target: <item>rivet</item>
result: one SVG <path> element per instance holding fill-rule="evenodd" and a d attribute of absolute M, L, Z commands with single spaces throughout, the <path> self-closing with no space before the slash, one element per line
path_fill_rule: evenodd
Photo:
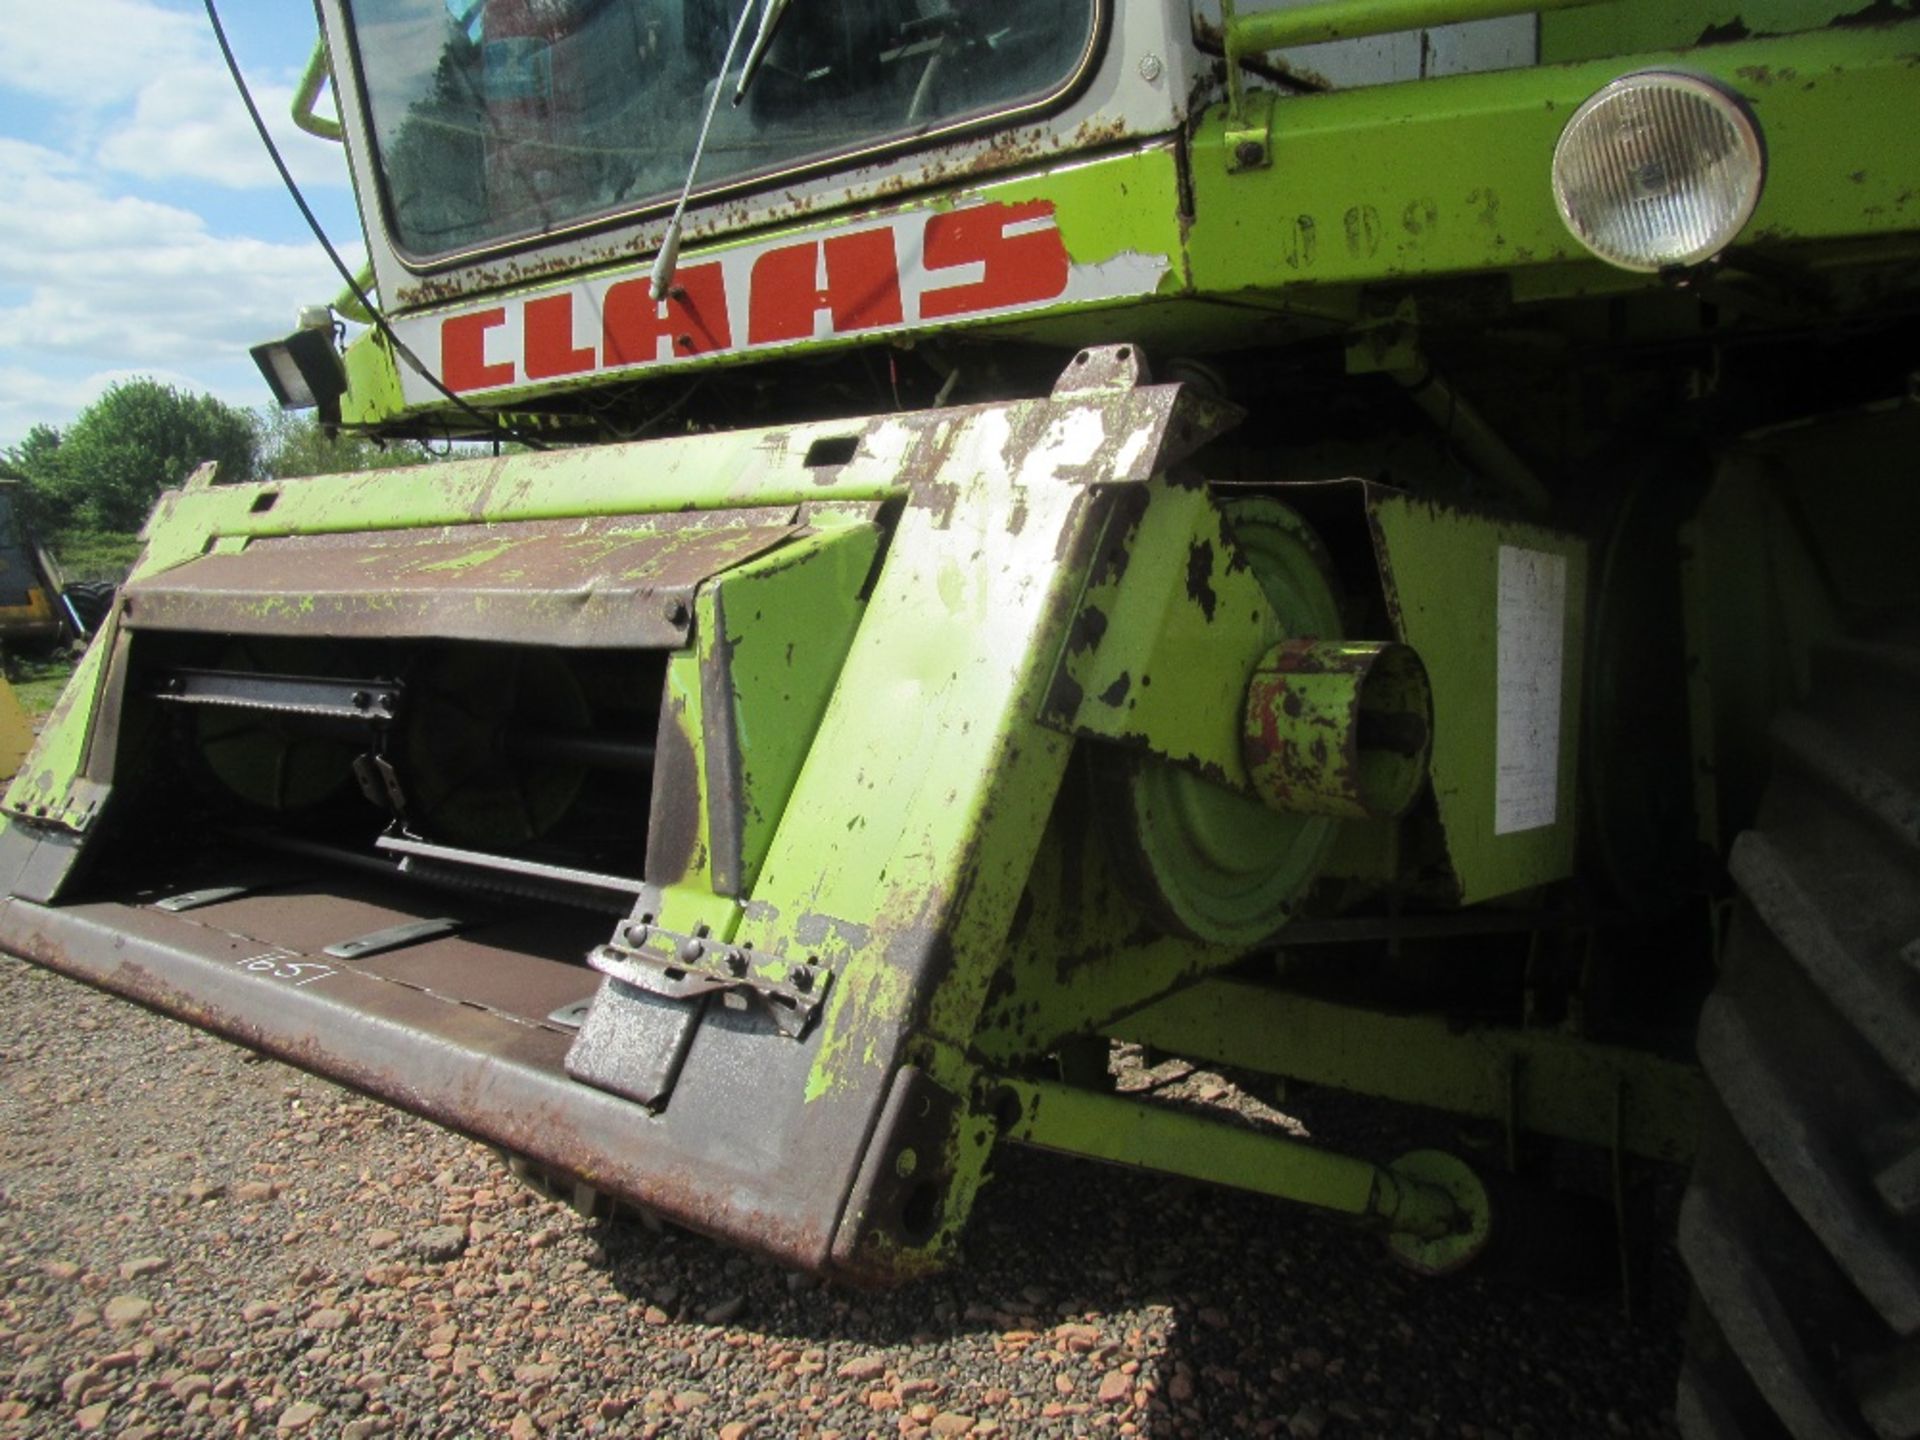
<path fill-rule="evenodd" d="M 1150 83 L 1157 81 L 1162 73 L 1163 67 L 1162 62 L 1156 54 L 1149 53 L 1143 56 L 1139 63 L 1139 73 L 1144 80 Z"/>

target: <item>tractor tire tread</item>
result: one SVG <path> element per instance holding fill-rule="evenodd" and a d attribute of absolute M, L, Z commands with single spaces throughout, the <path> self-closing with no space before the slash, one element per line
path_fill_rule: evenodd
<path fill-rule="evenodd" d="M 1915 743 L 1920 648 L 1911 632 L 1816 646 L 1807 701 L 1772 724 L 1776 763 L 1754 827 L 1736 841 L 1728 862 L 1737 893 L 1715 989 L 1701 1012 L 1699 1052 L 1712 1098 L 1692 1181 L 1681 1211 L 1680 1254 L 1693 1279 L 1697 1306 L 1675 1414 L 1687 1439 L 1920 1440 L 1920 743 Z"/>
<path fill-rule="evenodd" d="M 1700 1299 L 1731 1350 L 1739 1357 L 1751 1381 L 1794 1440 L 1859 1440 L 1833 1401 L 1812 1378 L 1813 1368 L 1786 1306 L 1766 1279 L 1758 1247 L 1745 1233 L 1729 1209 L 1703 1187 L 1691 1187 L 1681 1207 L 1680 1246 Z"/>
<path fill-rule="evenodd" d="M 1910 1342 L 1898 1351 L 1867 1367 L 1861 1387 L 1862 1410 L 1878 1440 L 1920 1440 L 1920 1342 Z"/>

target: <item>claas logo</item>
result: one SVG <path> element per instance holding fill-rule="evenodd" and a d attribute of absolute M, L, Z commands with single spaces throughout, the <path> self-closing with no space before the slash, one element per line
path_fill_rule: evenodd
<path fill-rule="evenodd" d="M 442 377 L 449 390 L 467 392 L 648 365 L 713 353 L 851 335 L 1042 305 L 1066 296 L 1073 271 L 1049 201 L 985 204 L 927 215 L 915 214 L 835 234 L 735 251 L 678 267 L 669 298 L 655 302 L 647 275 L 576 285 L 554 293 L 449 316 L 438 326 Z"/>

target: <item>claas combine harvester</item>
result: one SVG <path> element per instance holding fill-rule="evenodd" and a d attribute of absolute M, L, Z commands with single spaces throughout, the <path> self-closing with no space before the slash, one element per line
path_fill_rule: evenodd
<path fill-rule="evenodd" d="M 879 1284 L 948 1264 L 998 1146 L 1017 1142 L 1240 1186 L 1362 1218 L 1417 1269 L 1462 1267 L 1501 1235 L 1484 1173 L 1569 1143 L 1611 1163 L 1691 1163 L 1679 1239 L 1699 1300 L 1679 1405 L 1689 1435 L 1920 1436 L 1920 403 L 1920 18 L 1910 0 L 1330 0 L 1255 9 L 1157 0 L 330 0 L 297 115 L 346 144 L 371 269 L 258 359 L 281 399 L 361 435 L 484 442 L 425 468 L 237 485 L 200 472 L 152 514 L 144 555 L 5 803 L 0 945 L 383 1098 L 574 1182 L 807 1270 Z M 1382 1163 L 1115 1093 L 1113 1043 L 1472 1115 L 1505 1133 L 1505 1154 L 1419 1151 Z"/>

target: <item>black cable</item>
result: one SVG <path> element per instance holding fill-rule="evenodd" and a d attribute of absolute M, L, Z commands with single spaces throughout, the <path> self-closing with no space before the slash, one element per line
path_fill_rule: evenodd
<path fill-rule="evenodd" d="M 317 240 L 355 298 L 381 334 L 403 360 L 456 407 L 495 434 L 503 433 L 531 449 L 543 450 L 549 447 L 498 416 L 485 413 L 449 389 L 401 340 L 344 263 L 309 206 L 270 135 L 241 72 L 217 12 L 214 0 L 204 0 L 204 7 L 229 72 L 255 128 L 286 189 Z"/>

